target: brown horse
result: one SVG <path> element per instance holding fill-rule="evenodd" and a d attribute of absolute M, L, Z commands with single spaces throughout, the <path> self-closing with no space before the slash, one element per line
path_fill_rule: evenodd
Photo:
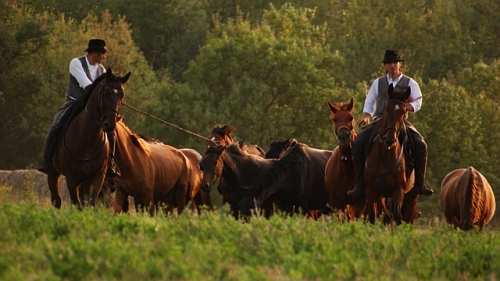
<path fill-rule="evenodd" d="M 407 113 L 407 106 L 411 92 L 410 87 L 404 92 L 395 91 L 391 83 L 388 89 L 388 98 L 386 106 L 386 110 L 382 118 L 373 125 L 378 125 L 378 133 L 367 157 L 364 172 L 366 191 L 366 199 L 368 215 L 370 222 L 374 223 L 378 213 L 377 202 L 381 198 L 389 198 L 387 208 L 382 206 L 386 215 L 398 224 L 402 223 L 403 215 L 406 222 L 412 222 L 415 217 L 418 194 L 411 192 L 413 185 L 414 178 L 413 174 L 407 179 L 406 172 L 411 167 L 407 167 L 403 145 L 398 141 L 399 133 L 405 131 L 405 120 Z M 405 202 L 404 209 L 402 203 Z"/>
<path fill-rule="evenodd" d="M 277 160 L 273 159 L 265 159 L 260 156 L 249 153 L 245 151 L 243 142 L 234 142 L 227 146 L 208 147 L 200 163 L 201 170 L 203 171 L 203 177 L 202 186 L 209 186 L 214 184 L 218 178 L 225 179 L 227 200 L 229 204 L 233 217 L 238 219 L 240 215 L 240 203 L 246 192 L 243 187 L 250 186 L 264 170 L 271 166 Z"/>
<path fill-rule="evenodd" d="M 328 105 L 331 113 L 329 119 L 333 121 L 334 127 L 334 133 L 338 143 L 326 165 L 325 172 L 325 182 L 327 190 L 329 194 L 329 203 L 331 208 L 338 211 L 339 219 L 342 220 L 342 211 L 349 220 L 360 217 L 363 213 L 365 209 L 365 197 L 361 198 L 353 205 L 349 205 L 346 193 L 349 187 L 354 184 L 354 167 L 351 152 L 352 148 L 352 144 L 357 135 L 354 129 L 353 115 L 354 101 L 352 97 L 350 102 L 346 104 L 341 102 L 335 104 L 328 101 Z"/>
<path fill-rule="evenodd" d="M 230 125 L 226 125 L 217 124 L 212 127 L 211 135 L 207 139 L 206 144 L 207 150 L 212 147 L 227 146 L 235 142 L 234 135 L 234 128 Z M 213 185 L 216 185 L 219 193 L 223 196 L 222 205 L 228 202 L 230 194 L 230 187 L 227 186 L 227 184 L 223 178 L 216 177 L 213 182 L 209 183 L 205 182 L 202 186 L 202 191 L 209 193 L 211 190 Z M 257 155 L 264 159 L 265 153 L 260 147 L 242 142 L 242 150 L 250 154 Z M 238 187 L 234 187 L 237 189 Z"/>
<path fill-rule="evenodd" d="M 130 76 L 130 72 L 123 77 L 115 76 L 109 68 L 105 74 L 101 75 L 91 86 L 88 92 L 89 94 L 84 109 L 76 113 L 74 118 L 70 119 L 68 124 L 62 129 L 62 133 L 54 154 L 51 160 L 51 165 L 48 175 L 48 183 L 51 194 L 51 202 L 57 208 L 61 208 L 61 199 L 59 192 L 60 175 L 65 175 L 71 203 L 82 209 L 85 199 L 89 200 L 91 205 L 94 204 L 103 184 L 109 156 L 109 144 L 105 133 L 114 130 L 122 100 L 125 94 L 123 86 L 128 80 Z"/>
<path fill-rule="evenodd" d="M 149 207 L 151 215 L 155 214 L 158 206 L 166 205 L 166 213 L 172 213 L 175 207 L 179 215 L 186 206 L 189 191 L 193 190 L 196 182 L 192 163 L 184 153 L 178 149 L 153 139 L 149 139 L 141 135 L 135 134 L 121 121 L 116 125 L 116 160 L 121 170 L 122 176 L 115 178 L 116 189 L 115 200 L 115 213 L 128 212 L 128 196 L 133 196 L 136 208 L 144 210 Z"/>
<path fill-rule="evenodd" d="M 474 225 L 478 226 L 480 231 L 491 220 L 495 212 L 496 204 L 493 191 L 489 183 L 483 175 L 472 167 L 464 168 L 453 170 L 445 176 L 441 184 L 440 203 L 440 207 L 448 223 L 463 230 L 468 230 L 472 229 Z"/>
<path fill-rule="evenodd" d="M 188 192 L 189 197 L 188 200 L 191 200 L 192 205 L 191 206 L 192 210 L 196 209 L 199 213 L 201 206 L 206 206 L 209 210 L 213 210 L 213 206 L 211 197 L 209 193 L 201 190 L 201 185 L 203 174 L 199 166 L 202 156 L 199 152 L 193 149 L 189 148 L 181 148 L 180 151 L 190 160 L 193 170 L 194 184 Z"/>

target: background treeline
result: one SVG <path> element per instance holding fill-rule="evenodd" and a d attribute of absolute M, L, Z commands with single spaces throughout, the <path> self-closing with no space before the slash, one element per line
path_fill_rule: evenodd
<path fill-rule="evenodd" d="M 105 39 L 110 51 L 104 65 L 118 73 L 133 72 L 127 88 L 126 103 L 200 135 L 208 135 L 213 123 L 233 124 L 238 139 L 257 144 L 267 150 L 269 138 L 281 139 L 293 137 L 313 147 L 332 149 L 336 146 L 326 100 L 348 102 L 353 95 L 358 116 L 361 112 L 364 96 L 373 79 L 384 74 L 381 60 L 386 49 L 398 49 L 405 60 L 403 72 L 418 81 L 425 96 L 422 110 L 409 118 L 425 137 L 429 147 L 428 179 L 433 187 L 438 187 L 443 176 L 453 169 L 472 165 L 486 176 L 498 194 L 500 190 L 499 154 L 500 124 L 497 94 L 500 90 L 500 47 L 500 2 L 493 0 L 412 0 L 406 1 L 384 0 L 233 1 L 211 0 L 164 0 L 143 2 L 128 0 L 89 0 L 77 3 L 67 0 L 0 0 L 0 148 L 0 169 L 19 169 L 34 167 L 40 159 L 45 135 L 53 116 L 64 100 L 69 60 L 83 54 L 89 39 L 97 37 Z M 123 119 L 134 131 L 147 134 L 176 147 L 192 147 L 203 153 L 203 140 L 122 107 Z"/>

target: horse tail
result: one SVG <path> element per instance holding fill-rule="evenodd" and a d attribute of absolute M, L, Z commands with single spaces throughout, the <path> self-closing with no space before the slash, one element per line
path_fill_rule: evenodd
<path fill-rule="evenodd" d="M 468 230 L 473 228 L 473 224 L 477 222 L 481 215 L 484 208 L 484 203 L 482 193 L 478 183 L 480 175 L 478 173 L 472 166 L 469 166 L 464 173 L 468 180 L 466 186 L 465 195 L 464 210 L 462 210 L 463 214 L 460 224 L 463 230 Z"/>

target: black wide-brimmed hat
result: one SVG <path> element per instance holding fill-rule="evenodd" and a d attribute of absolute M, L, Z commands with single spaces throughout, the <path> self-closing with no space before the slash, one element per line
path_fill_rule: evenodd
<path fill-rule="evenodd" d="M 397 50 L 386 50 L 383 61 L 382 61 L 383 63 L 390 62 L 399 61 L 404 61 L 400 56 Z"/>
<path fill-rule="evenodd" d="M 105 53 L 107 52 L 106 45 L 105 41 L 101 39 L 91 39 L 88 44 L 88 46 L 86 50 L 83 52 L 101 52 Z"/>

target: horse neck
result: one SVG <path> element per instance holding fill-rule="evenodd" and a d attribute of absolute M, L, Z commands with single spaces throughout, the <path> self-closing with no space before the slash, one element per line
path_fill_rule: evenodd
<path fill-rule="evenodd" d="M 68 148 L 77 146 L 80 147 L 86 147 L 90 145 L 88 144 L 95 143 L 102 144 L 105 139 L 105 134 L 103 130 L 101 125 L 88 114 L 84 108 L 71 122 L 70 122 L 66 130 L 64 135 L 65 139 L 65 144 Z M 67 140 L 69 135 L 73 139 L 79 140 L 68 144 Z"/>

